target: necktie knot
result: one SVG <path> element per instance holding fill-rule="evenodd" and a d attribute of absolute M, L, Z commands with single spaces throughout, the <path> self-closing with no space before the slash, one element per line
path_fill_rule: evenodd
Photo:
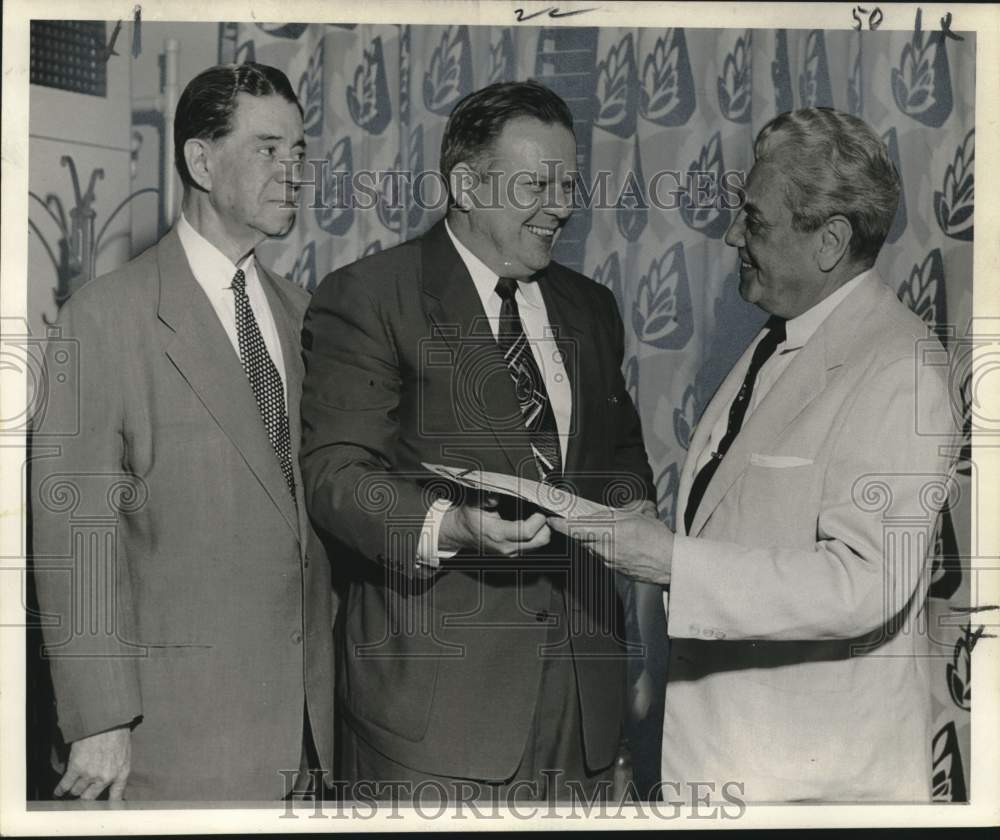
<path fill-rule="evenodd" d="M 502 301 L 513 301 L 517 288 L 517 280 L 509 277 L 499 277 L 495 287 L 496 292 Z"/>
<path fill-rule="evenodd" d="M 232 287 L 237 295 L 241 296 L 245 294 L 246 282 L 244 273 L 242 269 L 238 269 L 235 274 L 232 281 Z"/>
<path fill-rule="evenodd" d="M 775 345 L 782 343 L 786 338 L 786 320 L 772 315 L 767 321 L 766 326 L 769 330 L 772 337 L 771 340 Z"/>

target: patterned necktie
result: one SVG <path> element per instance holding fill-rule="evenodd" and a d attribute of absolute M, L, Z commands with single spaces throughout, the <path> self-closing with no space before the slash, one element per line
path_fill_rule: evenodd
<path fill-rule="evenodd" d="M 556 421 L 541 374 L 525 334 L 515 298 L 517 283 L 516 279 L 500 277 L 494 289 L 501 299 L 500 324 L 498 342 L 515 387 L 516 394 L 538 468 L 543 480 L 558 478 L 562 471 L 561 454 Z"/>
<path fill-rule="evenodd" d="M 742 385 L 730 407 L 726 432 L 719 444 L 717 451 L 712 453 L 710 459 L 695 476 L 687 503 L 684 519 L 686 530 L 689 534 L 699 504 L 713 475 L 739 432 L 746 416 L 756 379 L 761 368 L 774 352 L 779 344 L 785 340 L 785 320 L 773 316 L 766 324 L 767 332 L 756 346 Z"/>
<path fill-rule="evenodd" d="M 269 355 L 246 293 L 244 272 L 238 269 L 232 282 L 235 298 L 236 323 L 240 357 L 244 371 L 251 384 L 260 414 L 263 420 L 272 446 L 277 455 L 291 495 L 295 500 L 295 491 L 291 455 L 289 424 L 285 408 L 283 384 L 277 368 Z"/>

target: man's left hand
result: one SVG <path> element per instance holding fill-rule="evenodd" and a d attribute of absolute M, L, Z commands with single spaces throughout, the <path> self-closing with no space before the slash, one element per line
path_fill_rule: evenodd
<path fill-rule="evenodd" d="M 664 586 L 670 584 L 670 576 L 674 534 L 665 524 L 647 514 L 618 510 L 613 519 L 596 521 L 592 518 L 574 518 L 548 517 L 548 523 L 550 528 L 584 544 L 611 568 L 637 580 Z"/>

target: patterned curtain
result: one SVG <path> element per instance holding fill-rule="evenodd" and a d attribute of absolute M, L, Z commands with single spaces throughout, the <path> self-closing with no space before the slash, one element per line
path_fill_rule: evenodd
<path fill-rule="evenodd" d="M 673 526 L 679 473 L 692 428 L 714 391 L 766 317 L 738 297 L 736 253 L 722 242 L 733 211 L 715 200 L 727 172 L 747 172 L 752 164 L 752 141 L 759 129 L 777 113 L 803 106 L 828 105 L 862 116 L 884 139 L 903 178 L 903 199 L 877 267 L 901 298 L 954 348 L 966 334 L 972 313 L 975 35 L 924 28 L 918 10 L 911 33 L 812 30 L 634 29 L 298 24 L 219 24 L 219 61 L 256 60 L 283 68 L 297 87 L 305 112 L 308 158 L 327 160 L 322 206 L 304 205 L 295 229 L 283 240 L 260 248 L 264 261 L 310 291 L 327 272 L 423 232 L 444 213 L 418 206 L 411 193 L 390 179 L 354 199 L 372 208 L 352 207 L 350 173 L 435 170 L 446 117 L 460 97 L 493 81 L 537 78 L 566 98 L 577 121 L 578 161 L 584 184 L 598 184 L 599 173 L 608 173 L 607 202 L 578 210 L 558 243 L 556 258 L 612 288 L 627 329 L 625 376 L 642 416 L 663 519 Z M 968 509 L 970 463 L 960 466 L 962 495 L 939 530 L 930 619 L 934 645 L 934 798 L 960 802 L 968 797 L 970 652 L 983 630 L 968 616 L 969 585 L 960 558 L 971 556 Z M 637 775 L 657 773 L 660 709 L 630 727 Z M 954 375 L 957 410 L 967 405 L 969 378 Z M 663 650 L 651 650 L 651 661 L 663 662 Z"/>

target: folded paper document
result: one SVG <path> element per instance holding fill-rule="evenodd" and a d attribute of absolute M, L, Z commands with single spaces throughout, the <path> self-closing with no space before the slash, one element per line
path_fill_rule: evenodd
<path fill-rule="evenodd" d="M 458 484 L 478 491 L 506 495 L 524 500 L 551 514 L 559 516 L 578 518 L 582 517 L 604 519 L 614 517 L 614 509 L 578 496 L 559 486 L 506 474 L 424 463 L 424 467 L 433 473 Z"/>

